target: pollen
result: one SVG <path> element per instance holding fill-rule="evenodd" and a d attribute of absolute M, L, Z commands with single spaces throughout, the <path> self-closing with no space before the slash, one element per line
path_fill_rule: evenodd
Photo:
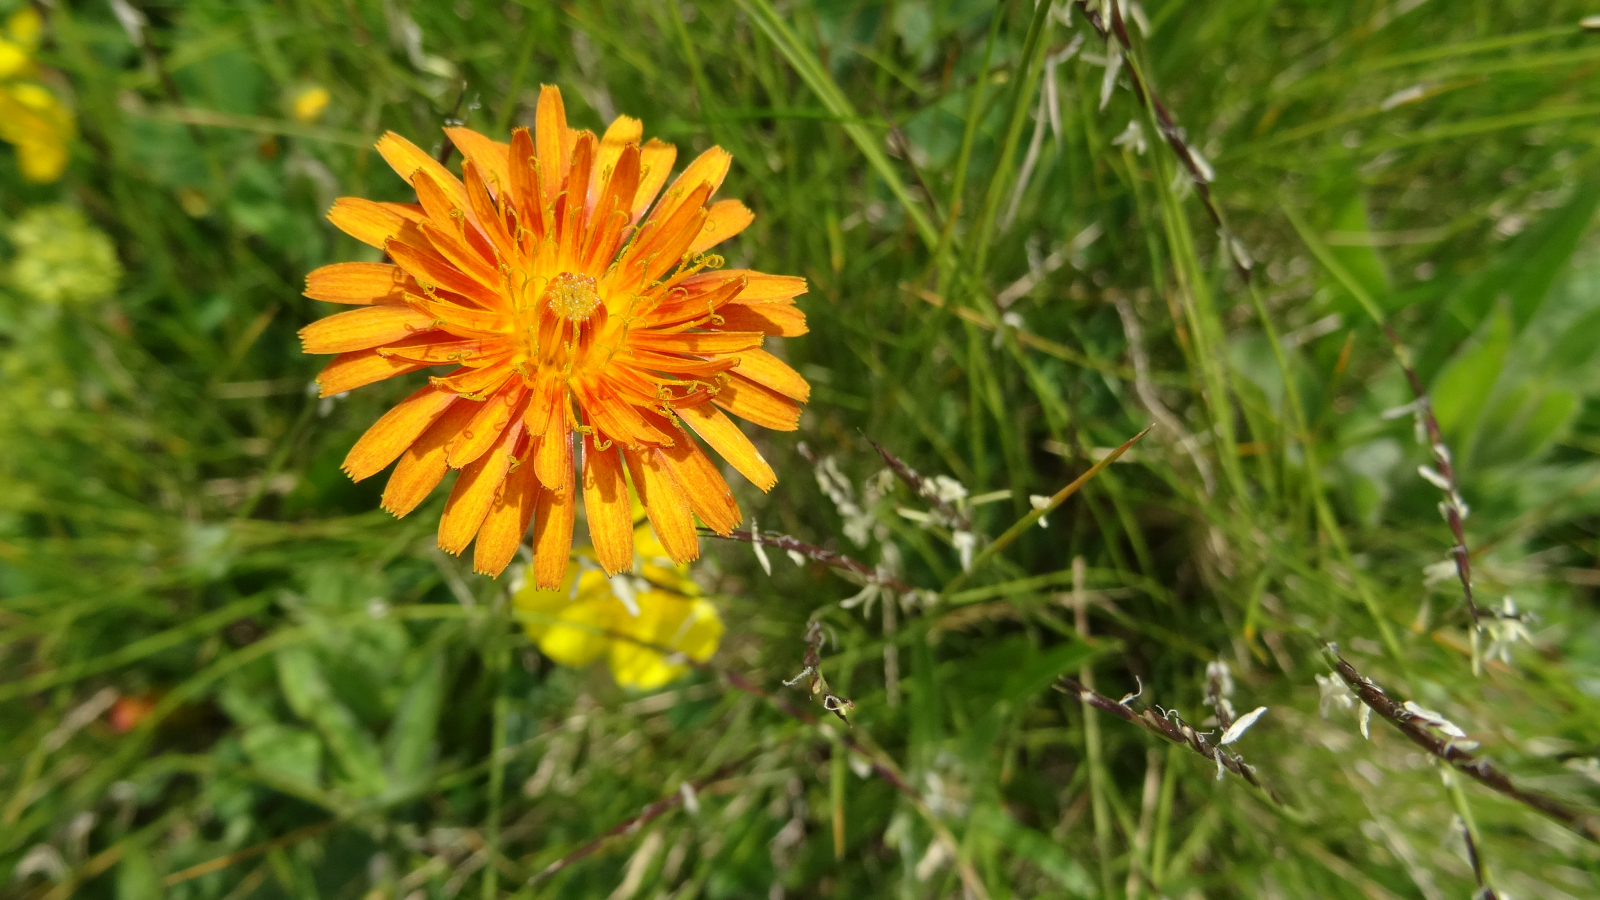
<path fill-rule="evenodd" d="M 595 279 L 587 274 L 564 272 L 552 279 L 542 298 L 554 314 L 566 320 L 577 322 L 586 321 L 600 305 L 601 301 L 597 291 Z"/>

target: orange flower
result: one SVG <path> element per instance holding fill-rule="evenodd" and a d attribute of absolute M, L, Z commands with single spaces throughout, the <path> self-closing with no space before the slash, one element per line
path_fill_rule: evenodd
<path fill-rule="evenodd" d="M 704 252 L 745 229 L 754 215 L 736 199 L 707 204 L 729 169 L 731 155 L 713 147 L 690 164 L 650 209 L 673 167 L 676 149 L 655 139 L 641 144 L 641 122 L 620 116 L 601 137 L 567 127 L 560 91 L 547 85 L 541 92 L 534 131 L 518 128 L 508 146 L 461 127 L 445 130 L 465 158 L 461 180 L 406 139 L 390 132 L 377 143 L 378 152 L 416 190 L 419 205 L 340 198 L 328 216 L 343 231 L 386 252 L 392 263 L 338 263 L 309 273 L 307 297 L 361 307 L 324 318 L 300 331 L 306 353 L 339 353 L 319 377 L 323 397 L 431 366 L 454 366 L 390 410 L 353 446 L 342 467 L 357 482 L 399 460 L 383 494 L 383 508 L 400 517 L 414 509 L 454 468 L 460 470 L 439 525 L 439 547 L 459 555 L 476 536 L 475 569 L 495 576 L 505 568 L 532 522 L 535 583 L 554 588 L 566 570 L 577 506 L 573 439 L 580 438 L 584 510 L 598 560 L 609 575 L 630 568 L 634 557 L 629 480 L 667 554 L 680 563 L 699 556 L 694 518 L 723 535 L 741 523 L 741 513 L 717 468 L 693 434 L 765 492 L 777 481 L 773 470 L 726 412 L 776 430 L 793 430 L 810 387 L 796 371 L 760 347 L 765 335 L 799 336 L 808 329 L 793 299 L 806 291 L 803 278 L 720 268 L 721 259 Z"/>

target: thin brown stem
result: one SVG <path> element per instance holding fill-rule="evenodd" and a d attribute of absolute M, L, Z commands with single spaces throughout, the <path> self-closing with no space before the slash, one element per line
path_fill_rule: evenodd
<path fill-rule="evenodd" d="M 1489 788 L 1564 825 L 1585 838 L 1600 843 L 1600 814 L 1581 810 L 1555 798 L 1525 790 L 1517 786 L 1508 775 L 1486 759 L 1474 755 L 1447 737 L 1441 737 L 1425 725 L 1425 720 L 1387 696 L 1383 690 L 1330 648 L 1335 670 L 1362 703 L 1401 732 L 1406 738 L 1428 753 Z"/>
<path fill-rule="evenodd" d="M 1149 709 L 1137 713 L 1131 707 L 1092 690 L 1073 678 L 1061 676 L 1055 684 L 1057 690 L 1078 696 L 1085 705 L 1125 720 L 1171 742 L 1188 748 L 1227 771 L 1233 773 L 1268 796 L 1275 805 L 1284 806 L 1281 797 L 1257 775 L 1255 768 L 1207 739 L 1206 735 L 1199 732 L 1179 718 L 1159 715 Z"/>
<path fill-rule="evenodd" d="M 797 553 L 828 566 L 853 573 L 868 583 L 878 585 L 903 594 L 911 594 L 917 589 L 898 578 L 882 574 L 872 567 L 843 554 L 801 541 L 788 535 L 774 532 L 764 532 L 758 535 L 745 530 L 736 530 L 724 535 L 702 529 L 701 533 L 706 536 L 761 545 Z"/>

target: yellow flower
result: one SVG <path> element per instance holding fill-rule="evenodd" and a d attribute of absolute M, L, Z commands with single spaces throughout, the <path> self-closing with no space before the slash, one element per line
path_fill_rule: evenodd
<path fill-rule="evenodd" d="M 646 525 L 635 531 L 635 550 L 641 558 L 637 576 L 621 575 L 614 580 L 588 562 L 593 553 L 588 547 L 578 553 L 585 562 L 571 561 L 559 589 L 541 589 L 531 581 L 514 595 L 513 602 L 528 633 L 547 657 L 564 666 L 585 666 L 604 654 L 614 678 L 621 686 L 648 691 L 682 677 L 689 668 L 678 656 L 702 662 L 712 657 L 725 630 L 720 617 L 687 574 L 688 566 L 674 563 Z"/>
<path fill-rule="evenodd" d="M 460 470 L 441 518 L 438 546 L 457 555 L 476 539 L 475 570 L 498 576 L 531 528 L 536 585 L 556 588 L 567 566 L 580 491 L 595 559 L 607 573 L 627 569 L 634 559 L 629 482 L 669 557 L 685 563 L 700 554 L 694 519 L 726 536 L 742 518 L 724 477 L 696 436 L 762 491 L 772 488 L 777 475 L 729 414 L 774 430 L 795 430 L 810 387 L 801 375 L 760 346 L 766 336 L 805 334 L 805 319 L 793 299 L 806 291 L 804 278 L 725 269 L 709 249 L 743 231 L 754 216 L 739 200 L 709 201 L 729 170 L 731 155 L 714 146 L 667 185 L 677 150 L 655 138 L 642 143 L 642 123 L 622 115 L 601 136 L 569 127 L 558 89 L 543 88 L 533 130 L 518 128 L 507 145 L 461 127 L 445 130 L 464 158 L 461 178 L 401 136 L 390 132 L 377 143 L 377 151 L 417 191 L 418 205 L 339 198 L 328 217 L 338 228 L 387 254 L 392 263 L 340 262 L 308 273 L 306 297 L 357 307 L 316 321 L 300 331 L 306 353 L 338 354 L 318 378 L 323 397 L 434 366 L 453 367 L 388 411 L 355 443 L 342 467 L 357 482 L 396 464 L 383 495 L 383 508 L 400 517 L 415 509 L 453 470 Z"/>
<path fill-rule="evenodd" d="M 37 48 L 42 28 L 42 22 L 37 12 L 30 7 L 24 7 L 9 18 L 0 34 L 0 79 L 16 78 L 30 73 L 32 65 L 32 56 Z"/>
<path fill-rule="evenodd" d="M 42 24 L 36 12 L 29 6 L 10 16 L 0 36 L 0 139 L 17 147 L 19 167 L 27 180 L 42 183 L 57 180 L 64 171 L 69 157 L 67 145 L 76 132 L 72 116 L 54 95 L 39 83 L 17 80 L 35 75 L 32 56 L 37 47 Z"/>
<path fill-rule="evenodd" d="M 304 123 L 309 123 L 318 119 L 328 106 L 331 100 L 331 95 L 326 88 L 319 86 L 313 86 L 300 91 L 291 102 L 291 115 L 297 120 Z"/>

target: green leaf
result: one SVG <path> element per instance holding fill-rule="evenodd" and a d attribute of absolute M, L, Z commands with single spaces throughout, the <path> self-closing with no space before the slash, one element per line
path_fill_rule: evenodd
<path fill-rule="evenodd" d="M 354 792 L 365 795 L 382 793 L 388 786 L 377 744 L 346 706 L 335 697 L 314 656 L 303 647 L 289 647 L 276 653 L 280 684 L 291 707 L 298 716 L 314 725 L 321 734 L 330 751 L 351 783 L 349 787 Z"/>
<path fill-rule="evenodd" d="M 1094 897 L 1097 892 L 1088 872 L 1054 840 L 1042 833 L 1018 822 L 1000 807 L 985 804 L 974 810 L 972 826 L 977 832 L 1019 857 L 1029 862 L 1071 896 Z"/>
<path fill-rule="evenodd" d="M 1510 314 L 1504 308 L 1485 325 L 1483 336 L 1473 345 L 1462 349 L 1435 381 L 1430 392 L 1436 418 L 1446 438 L 1453 440 L 1472 433 L 1504 366 L 1510 344 L 1512 324 Z"/>
<path fill-rule="evenodd" d="M 1487 465 L 1519 463 L 1531 459 L 1547 448 L 1572 421 L 1581 405 L 1577 393 L 1559 388 L 1545 389 L 1535 384 L 1523 384 L 1499 397 L 1484 415 L 1473 455 L 1474 463 Z"/>
<path fill-rule="evenodd" d="M 435 654 L 425 665 L 405 693 L 387 737 L 389 771 L 400 785 L 412 782 L 425 774 L 429 764 L 443 698 L 444 682 L 444 654 Z"/>
<path fill-rule="evenodd" d="M 1390 297 L 1392 286 L 1388 271 L 1372 240 L 1369 212 L 1364 193 L 1357 190 L 1349 192 L 1349 197 L 1329 225 L 1331 231 L 1337 234 L 1339 240 L 1330 239 L 1330 251 L 1354 280 L 1385 309 L 1393 309 Z M 1348 317 L 1359 312 L 1359 303 L 1352 297 L 1339 301 L 1339 311 Z"/>
<path fill-rule="evenodd" d="M 1594 359 L 1600 347 L 1600 307 L 1586 313 L 1564 328 L 1561 336 L 1546 356 L 1544 362 L 1544 371 L 1553 372 L 1574 369 Z"/>
<path fill-rule="evenodd" d="M 1446 307 L 1430 331 L 1432 335 L 1418 368 L 1425 375 L 1447 355 L 1450 347 L 1478 328 L 1498 299 L 1504 298 L 1508 303 L 1514 327 L 1519 332 L 1539 311 L 1579 246 L 1600 203 L 1600 177 L 1581 181 L 1564 207 L 1547 212 L 1499 253 L 1496 261 L 1466 285 Z"/>
<path fill-rule="evenodd" d="M 247 728 L 240 742 L 254 765 L 263 773 L 281 780 L 314 787 L 320 784 L 322 765 L 322 743 L 315 734 L 309 731 L 276 723 Z"/>
<path fill-rule="evenodd" d="M 163 894 L 155 868 L 147 847 L 142 842 L 132 841 L 125 847 L 116 875 L 116 900 L 158 900 Z"/>

